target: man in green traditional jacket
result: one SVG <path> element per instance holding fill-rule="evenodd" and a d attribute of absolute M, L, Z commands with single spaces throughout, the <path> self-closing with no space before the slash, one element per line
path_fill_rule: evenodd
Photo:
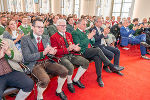
<path fill-rule="evenodd" d="M 7 24 L 7 17 L 3 16 L 0 18 L 1 25 L 0 26 L 0 35 L 2 35 L 5 30 L 5 28 Z"/>
<path fill-rule="evenodd" d="M 134 36 L 137 36 L 141 34 L 142 33 L 142 29 L 143 25 L 142 23 L 139 27 L 138 25 L 139 23 L 138 18 L 134 18 L 132 23 L 128 26 L 130 30 L 133 29 L 134 26 L 137 26 L 138 28 L 139 29 L 135 30 L 135 32 Z"/>
<path fill-rule="evenodd" d="M 27 20 L 28 20 L 27 16 L 23 16 L 22 20 L 22 24 L 20 25 L 18 29 L 23 31 L 24 35 L 26 35 L 30 32 L 31 28 L 31 26 L 27 24 Z"/>
<path fill-rule="evenodd" d="M 56 27 L 56 23 L 59 18 L 57 15 L 53 17 L 53 25 L 51 25 L 49 26 L 47 31 L 50 37 L 57 32 L 58 32 L 57 28 Z"/>
<path fill-rule="evenodd" d="M 73 42 L 76 44 L 79 44 L 79 47 L 82 49 L 80 50 L 83 57 L 89 60 L 93 60 L 95 63 L 97 77 L 97 81 L 100 87 L 103 87 L 104 85 L 104 83 L 103 83 L 101 75 L 102 71 L 102 63 L 103 61 L 104 65 L 109 66 L 110 70 L 113 72 L 120 71 L 124 69 L 123 67 L 117 67 L 111 63 L 109 59 L 105 56 L 101 49 L 96 47 L 94 48 L 92 48 L 92 43 L 93 45 L 95 41 L 94 36 L 96 34 L 96 30 L 92 30 L 92 31 L 90 34 L 89 31 L 85 30 L 86 28 L 86 20 L 82 19 L 79 19 L 77 25 L 78 23 L 78 29 L 77 29 L 74 31 L 72 33 Z"/>

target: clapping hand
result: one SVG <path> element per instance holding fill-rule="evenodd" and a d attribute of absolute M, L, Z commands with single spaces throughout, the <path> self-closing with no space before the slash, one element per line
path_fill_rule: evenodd
<path fill-rule="evenodd" d="M 8 54 L 6 55 L 11 56 L 11 52 L 9 46 L 8 47 L 8 42 L 3 40 L 1 42 L 1 49 L 2 47 L 1 52 L 3 52 L 3 54 Z"/>
<path fill-rule="evenodd" d="M 78 52 L 79 50 L 80 52 L 81 47 L 80 49 L 79 44 L 76 45 L 75 44 L 73 50 Z"/>
<path fill-rule="evenodd" d="M 94 28 L 91 33 L 88 34 L 88 39 L 92 39 L 95 34 L 96 34 L 96 30 Z"/>
<path fill-rule="evenodd" d="M 68 51 L 72 51 L 74 48 L 74 44 L 70 44 L 68 48 L 67 49 Z"/>
<path fill-rule="evenodd" d="M 58 52 L 57 51 L 56 47 L 52 48 L 54 47 L 50 47 L 50 51 L 47 53 L 54 55 Z"/>
<path fill-rule="evenodd" d="M 105 28 L 103 34 L 105 36 L 107 36 L 110 31 L 110 29 L 109 28 Z"/>

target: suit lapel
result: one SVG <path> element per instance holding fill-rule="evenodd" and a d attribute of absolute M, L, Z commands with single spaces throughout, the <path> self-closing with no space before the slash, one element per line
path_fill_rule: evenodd
<path fill-rule="evenodd" d="M 51 45 L 47 42 L 49 41 L 43 36 L 42 37 L 42 42 L 45 49 L 47 45 Z"/>
<path fill-rule="evenodd" d="M 31 38 L 32 43 L 33 43 L 37 50 L 38 50 L 37 43 L 35 39 L 36 38 Z"/>
<path fill-rule="evenodd" d="M 38 50 L 37 43 L 34 36 L 33 35 L 33 30 L 31 30 L 30 33 L 31 42 L 33 43 L 37 50 Z"/>
<path fill-rule="evenodd" d="M 97 29 L 95 25 L 94 29 L 96 30 L 96 34 L 99 35 L 99 31 Z"/>

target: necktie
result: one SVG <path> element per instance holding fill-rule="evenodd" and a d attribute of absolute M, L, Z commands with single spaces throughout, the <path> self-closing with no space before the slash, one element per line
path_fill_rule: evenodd
<path fill-rule="evenodd" d="M 37 37 L 37 40 L 39 44 L 40 42 L 40 37 Z"/>

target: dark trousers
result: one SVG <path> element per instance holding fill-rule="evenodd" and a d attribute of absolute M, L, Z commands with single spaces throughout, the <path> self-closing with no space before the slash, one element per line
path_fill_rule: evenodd
<path fill-rule="evenodd" d="M 108 59 L 111 60 L 114 58 L 114 65 L 119 65 L 120 54 L 120 50 L 117 48 L 112 47 L 110 46 L 106 46 L 100 45 L 99 47 L 103 52 Z"/>
<path fill-rule="evenodd" d="M 65 66 L 68 70 L 68 75 L 73 75 L 74 67 L 74 65 L 80 66 L 85 69 L 87 69 L 89 65 L 89 61 L 83 57 L 79 55 L 69 55 L 62 57 L 60 63 Z"/>
<path fill-rule="evenodd" d="M 64 66 L 57 63 L 50 63 L 48 60 L 47 62 L 35 65 L 33 69 L 33 74 L 38 78 L 40 87 L 45 88 L 47 87 L 50 81 L 51 74 L 53 76 L 60 76 L 61 78 L 65 78 L 67 76 L 68 72 L 68 71 Z"/>
<path fill-rule="evenodd" d="M 33 88 L 34 84 L 33 80 L 26 75 L 25 73 L 17 71 L 14 71 L 5 75 L 0 76 L 0 100 L 1 100 L 4 90 L 9 87 L 14 87 L 20 89 L 21 89 L 25 92 L 31 92 Z"/>
<path fill-rule="evenodd" d="M 93 60 L 94 60 L 96 69 L 96 73 L 98 77 L 101 77 L 102 67 L 102 61 L 106 67 L 107 66 L 112 63 L 110 61 L 107 57 L 106 57 L 100 48 L 87 48 L 85 52 L 84 51 L 83 55 L 86 59 Z"/>

